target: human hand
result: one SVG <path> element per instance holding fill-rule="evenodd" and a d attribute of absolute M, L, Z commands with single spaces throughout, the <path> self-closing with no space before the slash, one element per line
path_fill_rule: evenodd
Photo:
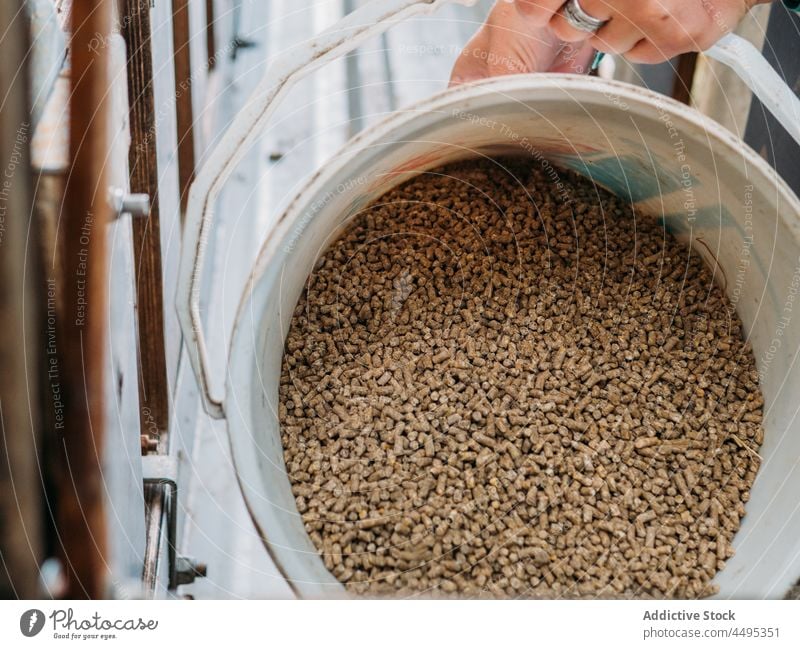
<path fill-rule="evenodd" d="M 486 21 L 463 49 L 454 66 L 449 84 L 455 85 L 488 77 L 541 71 L 585 73 L 595 50 L 587 43 L 568 44 L 556 37 L 549 25 L 537 16 L 533 17 L 512 2 L 505 1 L 496 3 Z"/>
<path fill-rule="evenodd" d="M 560 11 L 565 0 L 514 0 L 518 12 L 526 17 L 526 24 L 538 28 L 549 27 L 558 38 L 565 42 L 586 44 L 599 51 L 620 54 L 633 63 L 658 63 L 685 52 L 706 50 L 728 32 L 732 31 L 752 6 L 769 0 L 579 0 L 581 8 L 589 15 L 608 22 L 595 33 L 580 31 L 571 26 Z"/>

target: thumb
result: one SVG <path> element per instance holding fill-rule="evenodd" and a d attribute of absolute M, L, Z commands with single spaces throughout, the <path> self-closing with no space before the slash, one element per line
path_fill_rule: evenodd
<path fill-rule="evenodd" d="M 489 76 L 486 54 L 489 48 L 489 36 L 487 26 L 483 25 L 461 51 L 452 70 L 449 83 L 450 87 L 482 79 Z"/>

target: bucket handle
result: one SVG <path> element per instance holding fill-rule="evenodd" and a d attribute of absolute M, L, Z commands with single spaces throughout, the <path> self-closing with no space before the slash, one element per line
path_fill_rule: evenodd
<path fill-rule="evenodd" d="M 355 10 L 310 41 L 301 44 L 281 54 L 270 64 L 258 85 L 234 119 L 199 171 L 189 190 L 186 221 L 179 267 L 177 298 L 177 313 L 190 361 L 199 385 L 205 411 L 214 418 L 224 418 L 224 396 L 218 396 L 212 379 L 199 305 L 200 288 L 206 249 L 217 197 L 235 167 L 256 139 L 279 103 L 296 82 L 324 64 L 350 52 L 367 39 L 380 34 L 394 24 L 414 15 L 431 13 L 443 5 L 455 3 L 471 7 L 477 0 L 375 0 Z"/>
<path fill-rule="evenodd" d="M 709 49 L 705 51 L 706 55 L 724 64 L 732 69 L 798 144 L 800 145 L 800 100 L 752 43 L 730 32 Z"/>
<path fill-rule="evenodd" d="M 352 12 L 309 42 L 297 46 L 280 55 L 269 66 L 261 80 L 207 159 L 190 187 L 179 269 L 177 300 L 177 314 L 192 367 L 198 382 L 204 409 L 213 418 L 224 418 L 224 396 L 218 396 L 212 379 L 199 305 L 200 287 L 207 243 L 217 197 L 228 178 L 258 136 L 279 103 L 295 83 L 324 64 L 352 51 L 364 41 L 383 32 L 391 26 L 413 15 L 431 13 L 443 5 L 455 3 L 471 7 L 477 0 L 374 0 Z M 736 35 L 728 34 L 705 53 L 731 67 L 794 138 L 800 144 L 800 101 L 767 62 L 756 48 Z"/>

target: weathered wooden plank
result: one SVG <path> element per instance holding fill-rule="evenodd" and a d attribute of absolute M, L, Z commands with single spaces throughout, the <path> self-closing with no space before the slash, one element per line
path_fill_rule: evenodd
<path fill-rule="evenodd" d="M 0 73 L 0 96 L 4 97 L 0 127 L 0 149 L 3 153 L 0 189 L 0 270 L 4 279 L 0 286 L 0 365 L 0 429 L 4 443 L 0 447 L 0 598 L 31 598 L 40 596 L 37 576 L 43 548 L 40 522 L 42 497 L 37 455 L 39 436 L 40 393 L 34 379 L 46 369 L 46 360 L 42 352 L 38 307 L 43 303 L 44 289 L 35 272 L 37 253 L 35 242 L 30 236 L 30 221 L 33 216 L 28 144 L 30 133 L 27 87 L 24 73 L 28 45 L 21 0 L 0 3 Z"/>
<path fill-rule="evenodd" d="M 215 67 L 216 58 L 215 54 L 216 50 L 216 32 L 215 28 L 216 14 L 214 7 L 214 0 L 205 0 L 206 10 L 206 44 L 207 56 L 209 71 Z"/>
<path fill-rule="evenodd" d="M 134 254 L 136 273 L 140 376 L 140 417 L 142 430 L 147 430 L 152 421 L 159 435 L 166 434 L 169 422 L 169 405 L 164 326 L 159 177 L 156 146 L 157 131 L 156 108 L 153 86 L 153 67 L 151 45 L 150 0 L 125 0 L 123 4 L 123 17 L 121 31 L 126 43 L 128 59 L 128 92 L 130 113 L 131 145 L 129 153 L 130 187 L 132 192 L 149 194 L 150 198 L 150 212 L 147 218 L 135 219 L 133 223 Z"/>
<path fill-rule="evenodd" d="M 181 213 L 185 212 L 188 199 L 188 190 L 195 174 L 195 144 L 193 131 L 194 117 L 192 90 L 193 77 L 192 73 L 190 39 L 190 19 L 189 0 L 172 0 L 173 16 L 173 36 L 175 88 L 178 148 L 178 164 Z"/>
<path fill-rule="evenodd" d="M 68 585 L 67 596 L 73 598 L 105 596 L 108 588 L 106 516 L 102 470 L 102 455 L 105 441 L 104 358 L 106 341 L 107 277 L 107 245 L 105 231 L 110 218 L 108 202 L 105 163 L 108 151 L 107 96 L 107 57 L 102 50 L 89 47 L 92 39 L 109 35 L 111 3 L 107 0 L 86 0 L 72 5 L 70 128 L 70 172 L 65 190 L 65 201 L 59 233 L 65 273 L 63 289 L 65 316 L 57 329 L 60 339 L 63 379 L 64 422 L 58 484 L 58 526 Z"/>

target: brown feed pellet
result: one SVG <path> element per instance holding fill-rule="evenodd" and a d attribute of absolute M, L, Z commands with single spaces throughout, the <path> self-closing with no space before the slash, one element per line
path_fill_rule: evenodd
<path fill-rule="evenodd" d="M 469 597 L 702 597 L 714 592 L 711 579 L 732 554 L 731 544 L 758 468 L 763 403 L 751 348 L 743 341 L 740 320 L 699 256 L 668 233 L 656 219 L 633 213 L 631 206 L 574 174 L 560 172 L 567 193 L 528 161 L 468 161 L 416 176 L 357 215 L 319 261 L 294 312 L 282 366 L 279 412 L 287 471 L 304 525 L 329 570 L 353 593 Z"/>

